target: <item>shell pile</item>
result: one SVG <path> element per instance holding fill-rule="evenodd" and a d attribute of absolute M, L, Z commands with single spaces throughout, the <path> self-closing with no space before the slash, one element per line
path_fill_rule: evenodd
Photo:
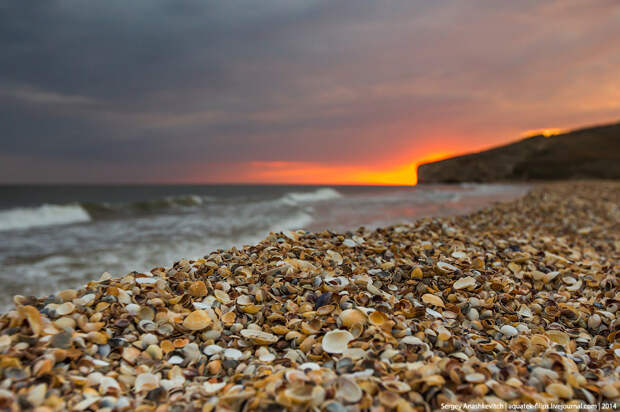
<path fill-rule="evenodd" d="M 118 279 L 106 274 L 79 290 L 65 290 L 44 298 L 15 296 L 15 308 L 0 317 L 0 409 L 48 411 L 74 410 L 137 411 L 225 410 L 310 410 L 343 411 L 371 410 L 426 411 L 461 402 L 499 404 L 620 401 L 620 296 L 618 286 L 620 246 L 620 184 L 584 182 L 538 186 L 517 202 L 496 205 L 465 217 L 423 219 L 412 224 L 340 234 L 327 231 L 273 233 L 257 245 L 215 252 L 195 261 L 182 260 L 167 268 L 155 268 L 149 273 L 130 273 Z"/>

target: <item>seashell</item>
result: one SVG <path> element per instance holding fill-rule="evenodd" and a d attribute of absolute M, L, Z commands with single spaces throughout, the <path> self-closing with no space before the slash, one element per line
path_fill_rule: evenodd
<path fill-rule="evenodd" d="M 387 389 L 387 390 L 398 393 L 405 393 L 411 391 L 411 386 L 406 383 L 401 381 L 393 380 L 385 380 L 380 383 Z"/>
<path fill-rule="evenodd" d="M 232 311 L 226 313 L 221 316 L 221 320 L 225 325 L 230 326 L 235 322 L 236 318 L 236 313 Z"/>
<path fill-rule="evenodd" d="M 457 268 L 457 267 L 445 262 L 439 261 L 436 265 L 437 272 L 440 274 L 447 274 L 452 273 L 460 269 Z"/>
<path fill-rule="evenodd" d="M 539 345 L 544 347 L 548 347 L 550 345 L 550 341 L 548 337 L 543 335 L 537 334 L 532 336 L 530 339 L 530 343 L 533 345 Z"/>
<path fill-rule="evenodd" d="M 40 336 L 43 330 L 43 319 L 40 313 L 35 307 L 27 305 L 20 308 L 20 312 L 24 315 L 27 320 L 31 330 L 35 336 Z"/>
<path fill-rule="evenodd" d="M 394 392 L 388 391 L 383 391 L 379 393 L 377 398 L 382 405 L 388 407 L 386 408 L 395 409 L 402 401 L 404 399 Z"/>
<path fill-rule="evenodd" d="M 65 303 L 58 305 L 55 310 L 56 314 L 60 316 L 65 316 L 71 314 L 75 310 L 75 306 L 73 303 L 69 302 L 65 302 Z"/>
<path fill-rule="evenodd" d="M 55 334 L 51 337 L 50 342 L 50 346 L 55 348 L 64 349 L 68 349 L 71 347 L 72 337 L 72 333 L 66 331 Z"/>
<path fill-rule="evenodd" d="M 559 398 L 564 399 L 573 399 L 574 393 L 571 387 L 560 383 L 553 383 L 546 386 L 546 392 L 551 394 Z"/>
<path fill-rule="evenodd" d="M 102 377 L 99 384 L 99 391 L 102 395 L 111 394 L 118 394 L 121 390 L 119 383 L 115 379 L 111 377 Z"/>
<path fill-rule="evenodd" d="M 275 360 L 276 356 L 268 350 L 265 346 L 261 346 L 256 350 L 255 354 L 261 362 L 264 362 L 269 363 Z"/>
<path fill-rule="evenodd" d="M 440 307 L 445 308 L 445 304 L 441 298 L 435 295 L 426 293 L 422 297 L 422 301 L 425 303 Z"/>
<path fill-rule="evenodd" d="M 510 338 L 511 337 L 518 335 L 518 330 L 514 327 L 510 325 L 503 325 L 500 330 L 501 333 L 505 336 Z"/>
<path fill-rule="evenodd" d="M 466 277 L 461 278 L 454 282 L 452 286 L 455 290 L 468 289 L 475 287 L 476 283 L 476 279 L 470 276 L 466 276 Z"/>
<path fill-rule="evenodd" d="M 361 348 L 347 348 L 343 351 L 342 355 L 352 359 L 352 360 L 365 359 L 367 355 L 367 351 Z"/>
<path fill-rule="evenodd" d="M 550 330 L 546 332 L 546 334 L 550 340 L 561 345 L 565 346 L 569 344 L 570 343 L 570 339 L 569 335 L 564 332 L 557 330 Z"/>
<path fill-rule="evenodd" d="M 343 326 L 347 328 L 350 328 L 355 325 L 360 324 L 365 325 L 367 317 L 363 312 L 358 309 L 347 309 L 342 312 L 339 316 L 339 318 Z"/>
<path fill-rule="evenodd" d="M 323 282 L 325 290 L 331 292 L 338 292 L 346 288 L 349 284 L 349 279 L 343 276 L 337 277 L 326 277 Z"/>
<path fill-rule="evenodd" d="M 250 340 L 255 343 L 259 345 L 269 345 L 274 343 L 278 341 L 278 336 L 268 333 L 256 330 L 250 329 L 245 329 L 240 331 L 240 334 L 245 338 Z"/>
<path fill-rule="evenodd" d="M 32 405 L 36 407 L 40 406 L 43 402 L 45 400 L 45 396 L 47 391 L 47 384 L 43 383 L 34 386 L 29 390 L 26 398 L 28 402 Z"/>
<path fill-rule="evenodd" d="M 149 391 L 158 387 L 159 385 L 159 376 L 149 373 L 142 373 L 136 377 L 134 385 L 134 391 L 138 393 L 145 391 Z"/>
<path fill-rule="evenodd" d="M 331 330 L 324 335 L 321 343 L 322 347 L 325 352 L 334 354 L 343 353 L 346 349 L 350 341 L 354 339 L 353 335 L 349 332 L 345 330 Z"/>
<path fill-rule="evenodd" d="M 484 374 L 480 373 L 470 373 L 465 376 L 465 380 L 470 383 L 481 383 L 485 381 L 486 381 L 486 377 Z"/>
<path fill-rule="evenodd" d="M 382 326 L 389 321 L 389 317 L 384 313 L 379 311 L 373 311 L 368 317 L 369 323 L 375 326 L 380 327 Z"/>
<path fill-rule="evenodd" d="M 184 359 L 180 356 L 176 355 L 172 355 L 168 360 L 168 364 L 169 363 L 173 365 L 178 365 L 182 363 L 183 363 Z"/>
<path fill-rule="evenodd" d="M 328 257 L 328 259 L 332 261 L 338 265 L 340 265 L 343 263 L 343 259 L 342 255 L 337 252 L 331 250 L 327 250 L 326 253 Z"/>
<path fill-rule="evenodd" d="M 155 312 L 154 309 L 148 306 L 142 306 L 137 313 L 137 317 L 142 320 L 153 321 L 155 316 Z"/>
<path fill-rule="evenodd" d="M 594 330 L 598 328 L 601 324 L 602 320 L 600 316 L 596 313 L 594 314 L 588 318 L 588 326 L 589 328 Z"/>
<path fill-rule="evenodd" d="M 207 296 L 208 292 L 205 283 L 202 281 L 195 281 L 189 286 L 188 291 L 191 296 L 197 298 Z"/>
<path fill-rule="evenodd" d="M 356 247 L 359 245 L 354 241 L 351 239 L 345 239 L 342 244 L 347 247 L 352 247 L 350 248 Z"/>
<path fill-rule="evenodd" d="M 528 306 L 524 304 L 522 304 L 519 309 L 518 312 L 518 314 L 524 317 L 528 317 L 529 318 L 533 316 L 532 313 L 532 312 Z"/>
<path fill-rule="evenodd" d="M 212 322 L 212 321 L 208 314 L 203 310 L 197 310 L 192 312 L 184 319 L 183 324 L 184 327 L 190 330 L 201 330 L 207 328 Z"/>
<path fill-rule="evenodd" d="M 225 305 L 229 305 L 229 304 L 233 303 L 228 294 L 224 291 L 219 289 L 215 289 L 214 291 L 214 295 L 217 300 L 221 303 Z"/>
<path fill-rule="evenodd" d="M 451 254 L 451 256 L 454 258 L 460 260 L 464 260 L 468 258 L 468 255 L 465 253 L 461 251 L 456 251 Z"/>
<path fill-rule="evenodd" d="M 212 396 L 210 395 L 214 395 L 217 393 L 226 386 L 226 382 L 219 382 L 213 383 L 209 382 L 205 382 L 204 384 L 203 382 L 203 388 L 206 394 L 207 395 Z"/>
<path fill-rule="evenodd" d="M 225 359 L 234 360 L 236 361 L 241 359 L 243 357 L 243 353 L 240 351 L 236 349 L 232 348 L 228 348 L 224 350 L 223 355 Z"/>
<path fill-rule="evenodd" d="M 410 273 L 410 278 L 415 279 L 423 279 L 423 272 L 421 268 L 419 267 L 415 267 Z"/>
<path fill-rule="evenodd" d="M 238 305 L 243 306 L 249 305 L 253 304 L 253 301 L 251 297 L 247 295 L 241 295 L 237 297 L 236 302 Z"/>
<path fill-rule="evenodd" d="M 336 387 L 335 398 L 342 401 L 346 403 L 356 403 L 360 401 L 363 395 L 363 391 L 357 384 L 355 381 L 349 378 L 341 376 L 336 381 Z"/>
<path fill-rule="evenodd" d="M 553 281 L 560 273 L 561 272 L 555 271 L 544 274 L 542 277 L 542 281 L 545 283 L 549 283 Z"/>
<path fill-rule="evenodd" d="M 250 304 L 251 305 L 242 306 L 241 309 L 244 312 L 250 314 L 255 314 L 259 312 L 263 307 L 262 305 L 258 305 Z"/>
<path fill-rule="evenodd" d="M 130 346 L 123 349 L 122 356 L 123 359 L 132 364 L 134 364 L 141 353 L 138 349 L 132 346 Z"/>

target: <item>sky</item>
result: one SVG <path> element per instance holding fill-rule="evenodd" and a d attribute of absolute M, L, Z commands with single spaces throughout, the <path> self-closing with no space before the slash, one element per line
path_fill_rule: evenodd
<path fill-rule="evenodd" d="M 552 128 L 566 129 L 620 120 L 620 4 L 615 0 L 500 1 L 356 0 L 110 0 L 94 2 L 71 0 L 0 1 L 0 183 L 90 183 L 229 183 L 414 184 L 416 164 L 507 143 L 532 130 Z"/>

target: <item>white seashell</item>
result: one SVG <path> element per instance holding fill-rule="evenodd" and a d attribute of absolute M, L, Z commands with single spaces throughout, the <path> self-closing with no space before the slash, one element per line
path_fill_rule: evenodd
<path fill-rule="evenodd" d="M 129 315 L 135 316 L 137 315 L 140 309 L 140 306 L 132 303 L 132 304 L 127 305 L 126 304 L 125 309 Z"/>
<path fill-rule="evenodd" d="M 463 260 L 468 258 L 468 255 L 465 253 L 461 251 L 456 251 L 452 253 L 451 256 L 456 259 Z"/>
<path fill-rule="evenodd" d="M 203 353 L 208 356 L 211 356 L 220 353 L 224 351 L 224 348 L 218 345 L 213 344 L 207 346 L 203 349 Z"/>
<path fill-rule="evenodd" d="M 173 355 L 168 361 L 168 363 L 175 365 L 181 364 L 184 360 L 183 358 L 177 355 Z"/>
<path fill-rule="evenodd" d="M 237 297 L 236 302 L 238 305 L 245 306 L 249 305 L 254 303 L 251 297 L 247 295 L 241 295 Z"/>
<path fill-rule="evenodd" d="M 303 371 L 308 369 L 311 370 L 317 370 L 321 368 L 322 367 L 318 364 L 313 362 L 307 362 L 298 366 L 298 369 Z"/>
<path fill-rule="evenodd" d="M 140 277 L 135 279 L 136 283 L 141 284 L 147 284 L 145 285 L 152 284 L 156 284 L 159 279 L 160 278 L 152 277 Z"/>
<path fill-rule="evenodd" d="M 346 239 L 343 241 L 343 245 L 349 247 L 354 247 L 358 246 L 356 242 L 351 239 Z"/>
<path fill-rule="evenodd" d="M 517 329 L 514 327 L 510 325 L 503 325 L 500 330 L 500 332 L 504 335 L 508 337 L 512 337 L 517 335 L 519 333 Z"/>
<path fill-rule="evenodd" d="M 159 376 L 149 373 L 142 373 L 136 377 L 134 388 L 135 392 L 149 391 L 158 387 L 159 385 Z"/>
<path fill-rule="evenodd" d="M 242 352 L 236 349 L 232 348 L 228 348 L 224 350 L 223 354 L 225 359 L 235 360 L 239 360 L 242 358 L 243 354 Z"/>
<path fill-rule="evenodd" d="M 441 262 L 437 262 L 437 268 L 440 272 L 445 273 L 451 273 L 457 271 L 458 269 L 457 267 L 446 262 L 439 261 Z"/>
<path fill-rule="evenodd" d="M 99 387 L 99 392 L 104 395 L 110 393 L 115 393 L 120 392 L 121 389 L 119 384 L 118 383 L 114 378 L 110 377 L 103 377 L 101 380 Z"/>
<path fill-rule="evenodd" d="M 321 344 L 324 351 L 328 353 L 342 353 L 347 349 L 348 343 L 354 339 L 353 335 L 349 332 L 345 330 L 333 330 L 326 333 L 323 337 Z"/>
<path fill-rule="evenodd" d="M 207 395 L 213 395 L 220 391 L 220 390 L 226 386 L 225 382 L 214 383 L 206 382 L 203 385 L 203 389 L 204 389 Z"/>

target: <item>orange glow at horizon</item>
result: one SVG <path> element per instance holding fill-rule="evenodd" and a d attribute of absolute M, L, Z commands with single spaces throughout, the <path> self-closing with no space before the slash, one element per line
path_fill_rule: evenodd
<path fill-rule="evenodd" d="M 246 183 L 298 184 L 367 185 L 417 185 L 417 168 L 420 164 L 444 159 L 451 156 L 452 152 L 435 152 L 416 161 L 397 164 L 393 166 L 381 167 L 340 166 L 311 162 L 279 161 L 255 161 L 240 165 L 236 172 L 242 172 L 239 181 Z"/>
<path fill-rule="evenodd" d="M 543 129 L 538 129 L 528 130 L 522 133 L 521 135 L 523 138 L 527 138 L 535 136 L 541 135 L 545 137 L 549 137 L 561 134 L 567 132 L 567 130 L 558 128 L 545 128 Z"/>

